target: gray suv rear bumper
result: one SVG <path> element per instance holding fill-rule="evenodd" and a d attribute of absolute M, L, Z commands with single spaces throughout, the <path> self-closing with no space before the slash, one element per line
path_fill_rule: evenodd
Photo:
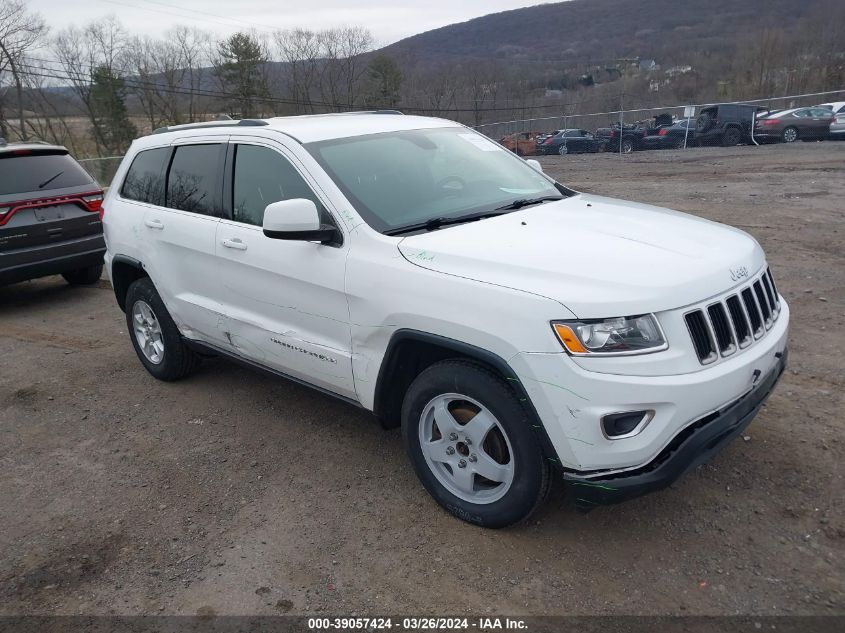
<path fill-rule="evenodd" d="M 101 233 L 72 240 L 40 246 L 7 251 L 0 253 L 0 286 L 29 279 L 62 273 L 102 264 L 105 252 L 105 243 Z"/>

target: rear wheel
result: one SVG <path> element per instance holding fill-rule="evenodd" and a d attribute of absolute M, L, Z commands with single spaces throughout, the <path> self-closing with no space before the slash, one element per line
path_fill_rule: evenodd
<path fill-rule="evenodd" d="M 634 142 L 632 138 L 628 137 L 622 139 L 621 144 L 621 151 L 626 154 L 633 152 L 634 148 Z"/>
<path fill-rule="evenodd" d="M 685 145 L 685 142 L 683 138 L 679 138 L 674 141 L 673 147 L 676 149 L 683 149 Z"/>
<path fill-rule="evenodd" d="M 102 263 L 97 265 L 62 273 L 63 278 L 71 285 L 91 285 L 97 282 L 101 277 L 103 269 Z"/>
<path fill-rule="evenodd" d="M 739 144 L 741 140 L 741 134 L 740 130 L 734 127 L 732 127 L 725 130 L 722 136 L 722 145 L 726 147 L 735 146 Z"/>
<path fill-rule="evenodd" d="M 422 484 L 442 507 L 462 520 L 485 527 L 500 528 L 525 520 L 546 498 L 550 484 L 550 469 L 523 407 L 510 386 L 493 371 L 466 361 L 452 360 L 437 363 L 424 370 L 412 383 L 405 396 L 402 409 L 402 430 L 407 453 Z"/>
<path fill-rule="evenodd" d="M 793 126 L 790 126 L 783 130 L 782 137 L 783 142 L 788 143 L 795 142 L 799 137 L 798 129 Z"/>
<path fill-rule="evenodd" d="M 199 364 L 200 358 L 184 342 L 176 325 L 166 309 L 157 291 L 149 278 L 145 277 L 133 282 L 127 292 L 125 307 L 126 321 L 132 343 L 139 358 L 149 373 L 160 380 L 169 381 L 177 380 L 193 372 Z"/>
<path fill-rule="evenodd" d="M 567 155 L 569 152 L 568 148 L 566 144 L 563 144 L 559 146 L 558 150 L 558 154 L 562 156 Z"/>

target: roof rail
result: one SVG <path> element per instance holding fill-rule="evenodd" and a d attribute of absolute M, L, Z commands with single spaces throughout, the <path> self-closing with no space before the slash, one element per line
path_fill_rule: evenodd
<path fill-rule="evenodd" d="M 187 124 L 168 127 L 162 127 L 154 130 L 152 134 L 160 134 L 174 131 L 222 127 L 235 127 L 240 126 L 244 127 L 263 126 L 269 125 L 267 121 L 256 119 L 242 119 L 236 122 L 226 120 L 193 124 Z"/>

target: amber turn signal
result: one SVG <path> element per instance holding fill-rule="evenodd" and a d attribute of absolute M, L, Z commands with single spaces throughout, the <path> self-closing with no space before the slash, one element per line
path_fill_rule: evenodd
<path fill-rule="evenodd" d="M 570 327 L 571 326 L 561 323 L 554 323 L 553 326 L 558 337 L 567 350 L 572 353 L 585 353 L 588 351 L 583 345 Z"/>

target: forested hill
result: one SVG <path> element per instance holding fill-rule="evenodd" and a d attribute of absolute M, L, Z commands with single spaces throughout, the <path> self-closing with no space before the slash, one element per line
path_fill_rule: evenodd
<path fill-rule="evenodd" d="M 601 63 L 621 57 L 637 56 L 678 64 L 688 59 L 727 54 L 749 45 L 764 30 L 782 31 L 785 41 L 791 40 L 798 30 L 811 28 L 809 23 L 830 25 L 831 21 L 841 24 L 845 16 L 845 0 L 570 0 L 492 14 L 409 37 L 385 48 L 385 54 L 411 56 L 416 60 L 444 61 L 456 58 L 565 61 L 576 63 Z"/>

